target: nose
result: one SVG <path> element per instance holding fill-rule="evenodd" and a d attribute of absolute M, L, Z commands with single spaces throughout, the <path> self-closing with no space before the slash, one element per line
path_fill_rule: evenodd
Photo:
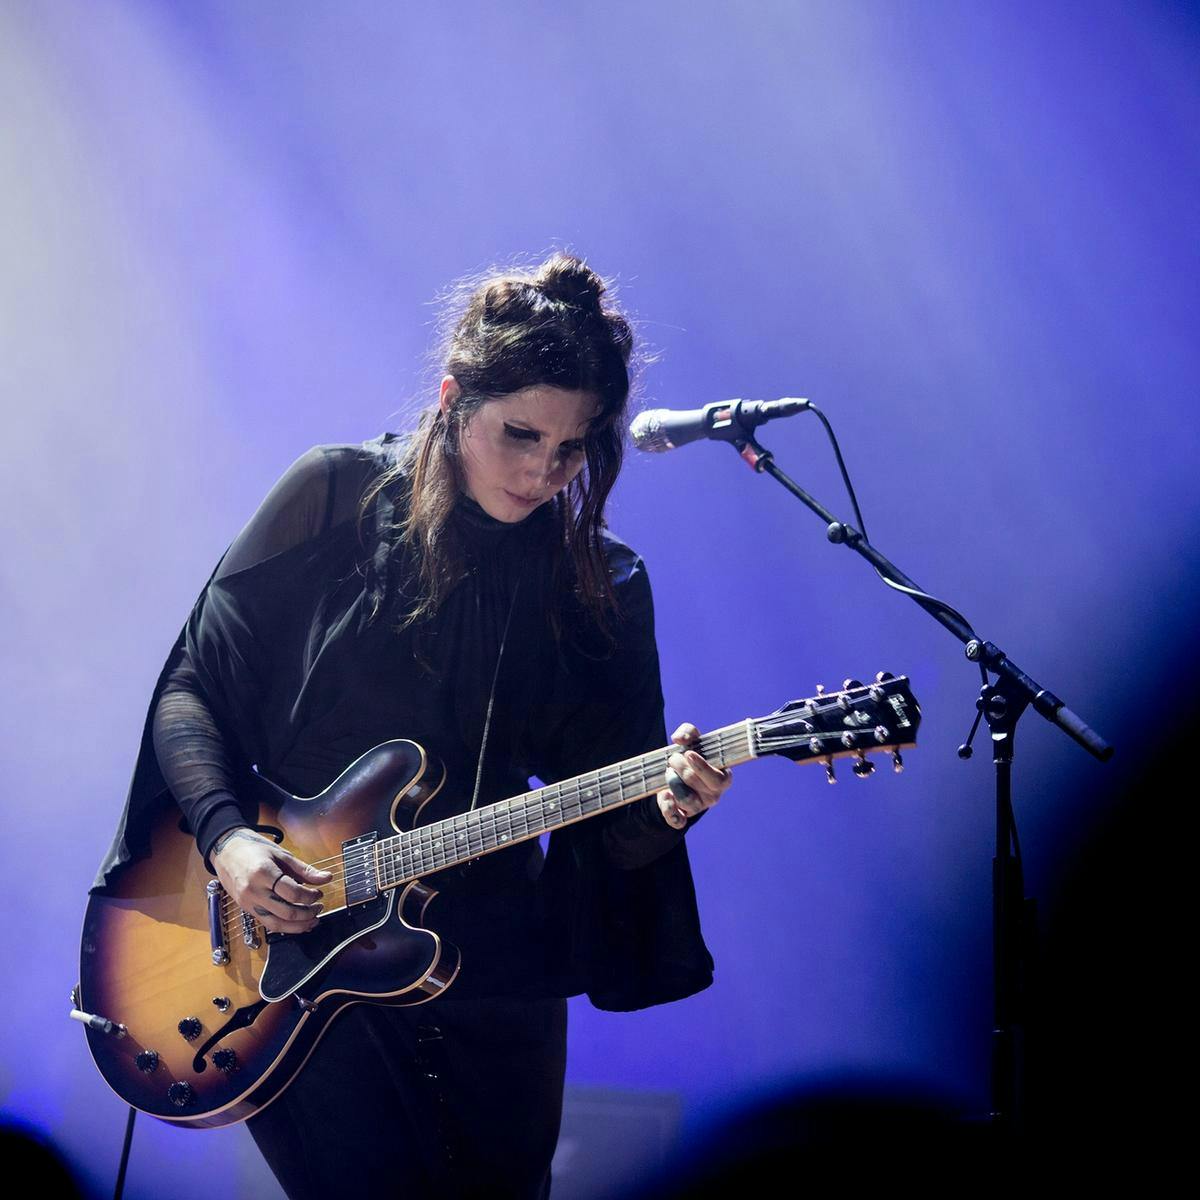
<path fill-rule="evenodd" d="M 565 457 L 559 448 L 548 448 L 543 454 L 531 456 L 531 460 L 527 465 L 527 477 L 540 489 L 548 487 L 553 488 L 557 487 L 556 477 L 562 474 L 565 464 Z"/>

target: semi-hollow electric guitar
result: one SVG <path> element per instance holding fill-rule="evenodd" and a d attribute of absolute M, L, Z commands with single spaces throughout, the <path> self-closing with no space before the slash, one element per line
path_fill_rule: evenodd
<path fill-rule="evenodd" d="M 424 826 L 419 814 L 444 783 L 444 769 L 412 741 L 391 740 L 365 753 L 315 798 L 298 798 L 274 786 L 260 805 L 260 829 L 271 828 L 284 847 L 308 862 L 331 871 L 316 929 L 301 935 L 270 935 L 254 917 L 237 907 L 207 869 L 172 805 L 153 826 L 149 854 L 122 870 L 109 894 L 91 896 L 86 910 L 75 1008 L 100 1073 L 125 1103 L 161 1119 L 188 1127 L 220 1127 L 249 1118 L 277 1097 L 295 1076 L 336 1014 L 355 1002 L 410 1006 L 435 998 L 451 985 L 459 969 L 459 951 L 423 925 L 424 910 L 437 891 L 424 880 L 433 873 L 639 800 L 664 788 L 671 746 Z M 856 776 L 871 774 L 870 751 L 889 751 L 898 770 L 901 750 L 913 744 L 921 713 L 905 679 L 882 674 L 870 686 L 848 680 L 842 691 L 791 702 L 767 717 L 746 720 L 704 735 L 695 748 L 721 768 L 769 754 L 825 763 L 832 780 L 834 758 L 853 757 Z"/>

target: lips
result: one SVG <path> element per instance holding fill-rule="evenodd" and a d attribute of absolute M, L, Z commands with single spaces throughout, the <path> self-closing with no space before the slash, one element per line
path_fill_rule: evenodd
<path fill-rule="evenodd" d="M 505 489 L 505 493 L 512 501 L 529 506 L 535 506 L 541 502 L 541 498 L 536 496 L 532 497 L 527 497 L 512 493 Z"/>

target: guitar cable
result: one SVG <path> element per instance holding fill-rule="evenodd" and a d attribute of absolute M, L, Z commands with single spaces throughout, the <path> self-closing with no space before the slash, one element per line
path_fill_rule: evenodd
<path fill-rule="evenodd" d="M 823 412 L 814 404 L 810 403 L 807 409 L 819 418 L 831 443 L 837 464 L 863 538 L 870 544 L 864 520 L 835 434 L 830 423 Z M 946 602 L 920 589 L 903 584 L 883 573 L 878 567 L 874 567 L 877 575 L 887 586 L 916 599 L 925 600 L 935 605 L 961 622 L 970 632 L 972 637 L 977 637 L 973 628 L 964 616 Z"/>
<path fill-rule="evenodd" d="M 133 1132 L 137 1111 L 134 1107 L 130 1106 L 126 1124 L 122 1149 L 114 1193 L 114 1200 L 122 1200 L 125 1181 L 130 1153 Z"/>

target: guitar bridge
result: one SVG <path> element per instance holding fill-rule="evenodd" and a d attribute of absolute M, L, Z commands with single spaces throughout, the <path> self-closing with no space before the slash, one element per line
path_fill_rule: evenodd
<path fill-rule="evenodd" d="M 374 846 L 378 836 L 377 832 L 373 831 L 342 843 L 342 852 L 345 899 L 347 908 L 376 899 L 379 895 L 377 861 Z"/>

